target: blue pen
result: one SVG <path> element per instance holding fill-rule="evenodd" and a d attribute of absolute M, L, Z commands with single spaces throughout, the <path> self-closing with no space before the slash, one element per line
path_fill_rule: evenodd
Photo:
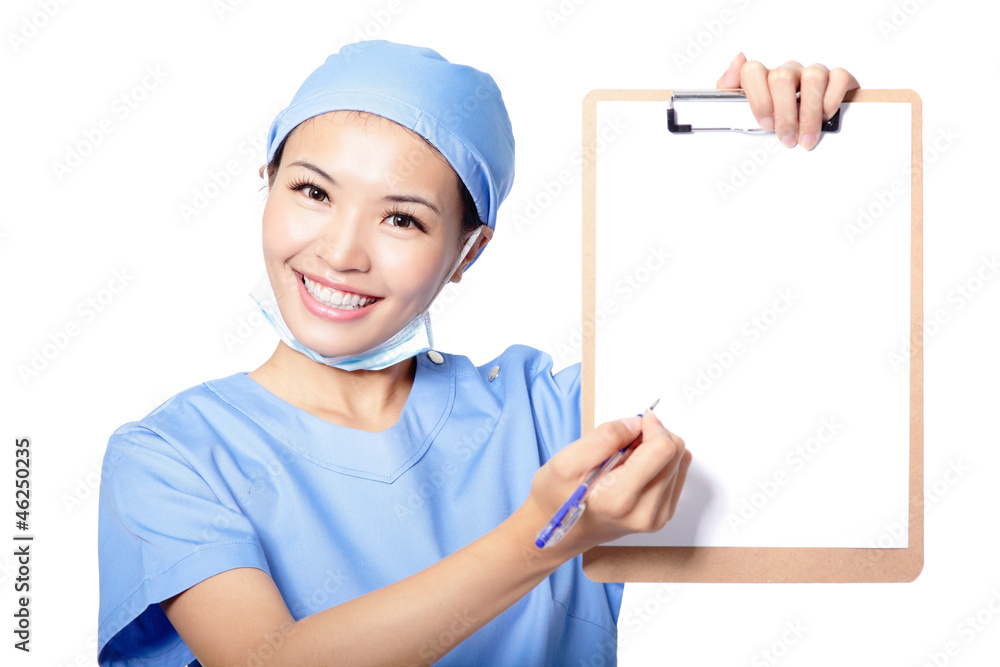
<path fill-rule="evenodd" d="M 631 448 L 641 441 L 641 433 L 634 440 L 607 459 L 596 469 L 587 478 L 555 514 L 537 536 L 535 544 L 539 549 L 556 544 L 575 524 L 586 508 L 585 499 L 594 482 L 617 465 Z M 658 403 L 658 398 L 646 411 L 653 410 Z M 636 415 L 642 417 L 645 412 Z"/>

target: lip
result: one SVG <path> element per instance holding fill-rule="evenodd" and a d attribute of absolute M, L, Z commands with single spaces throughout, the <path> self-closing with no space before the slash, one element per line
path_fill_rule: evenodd
<path fill-rule="evenodd" d="M 347 310 L 335 309 L 315 299 L 306 289 L 300 274 L 296 272 L 299 294 L 304 306 L 315 316 L 331 321 L 342 322 L 356 320 L 368 314 L 381 300 L 380 299 L 362 308 Z M 352 291 L 345 287 L 336 287 L 326 282 L 322 282 L 327 286 L 345 291 Z M 360 293 L 354 292 L 363 296 L 367 296 Z"/>

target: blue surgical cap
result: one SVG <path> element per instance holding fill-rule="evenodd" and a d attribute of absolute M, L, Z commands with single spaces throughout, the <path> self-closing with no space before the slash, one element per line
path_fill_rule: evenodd
<path fill-rule="evenodd" d="M 431 49 L 375 40 L 346 45 L 330 57 L 306 79 L 287 108 L 277 115 L 268 130 L 267 161 L 271 161 L 282 140 L 298 125 L 311 117 L 337 110 L 358 110 L 382 116 L 418 133 L 433 145 L 450 163 L 472 195 L 481 221 L 494 228 L 499 205 L 509 193 L 514 176 L 514 142 L 510 120 L 499 89 L 491 76 L 472 67 L 451 63 Z"/>

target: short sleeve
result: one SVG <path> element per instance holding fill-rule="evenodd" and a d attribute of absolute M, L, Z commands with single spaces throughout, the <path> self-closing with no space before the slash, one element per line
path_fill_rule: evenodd
<path fill-rule="evenodd" d="M 581 364 L 574 364 L 554 373 L 551 355 L 535 350 L 536 355 L 533 361 L 529 391 L 539 440 L 544 450 L 546 460 L 562 448 L 580 438 L 581 430 Z"/>
<path fill-rule="evenodd" d="M 100 491 L 98 532 L 100 591 L 98 661 L 103 666 L 142 665 L 146 667 L 186 664 L 194 659 L 160 608 L 159 603 L 218 573 L 238 567 L 253 567 L 270 572 L 253 527 L 223 485 L 210 483 L 211 470 L 197 470 L 166 439 L 144 426 L 125 425 L 112 435 L 104 458 Z"/>

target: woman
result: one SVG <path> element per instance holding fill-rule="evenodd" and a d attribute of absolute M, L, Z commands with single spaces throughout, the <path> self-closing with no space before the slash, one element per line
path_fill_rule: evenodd
<path fill-rule="evenodd" d="M 513 138 L 506 110 L 492 77 L 423 49 L 379 41 L 347 46 L 313 73 L 270 128 L 266 173 L 269 193 L 262 221 L 266 280 L 252 293 L 282 339 L 271 358 L 256 370 L 194 386 L 112 435 L 106 456 L 100 510 L 101 603 L 99 648 L 101 664 L 181 665 L 196 659 L 205 665 L 410 664 L 613 664 L 621 584 L 595 584 L 581 574 L 581 552 L 630 532 L 660 529 L 673 514 L 690 459 L 681 439 L 667 431 L 653 413 L 609 422 L 580 439 L 579 365 L 553 374 L 548 354 L 516 345 L 480 368 L 466 358 L 430 350 L 428 307 L 447 281 L 458 281 L 492 237 L 498 209 L 513 178 Z M 761 124 L 810 148 L 815 142 L 821 115 L 831 115 L 854 82 L 850 74 L 790 64 L 770 72 L 740 55 L 718 85 L 745 88 Z M 579 524 L 557 543 L 539 550 L 534 537 L 590 470 L 641 434 L 642 444 L 591 498 Z M 794 101 L 801 78 L 801 113 Z"/>

